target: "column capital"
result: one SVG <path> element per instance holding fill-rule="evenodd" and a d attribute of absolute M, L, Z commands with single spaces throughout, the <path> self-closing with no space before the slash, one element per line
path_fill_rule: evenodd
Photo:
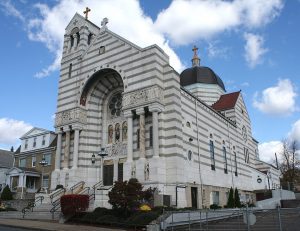
<path fill-rule="evenodd" d="M 153 104 L 149 106 L 149 111 L 152 112 L 158 112 L 158 113 L 162 112 L 163 108 L 163 106 L 158 104 Z"/>
<path fill-rule="evenodd" d="M 137 115 L 141 115 L 145 114 L 145 112 L 144 108 L 138 108 L 137 110 L 136 108 L 136 113 Z"/>
<path fill-rule="evenodd" d="M 133 116 L 133 114 L 131 110 L 127 110 L 123 112 L 123 113 L 126 118 L 132 118 Z"/>
<path fill-rule="evenodd" d="M 82 130 L 82 126 L 78 125 L 72 125 L 72 130 Z"/>

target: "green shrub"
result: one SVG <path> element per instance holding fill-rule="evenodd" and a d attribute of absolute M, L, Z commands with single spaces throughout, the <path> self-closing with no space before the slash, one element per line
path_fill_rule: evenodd
<path fill-rule="evenodd" d="M 234 208 L 235 207 L 234 203 L 235 205 L 234 197 L 233 193 L 234 194 L 232 186 L 230 189 L 227 203 L 226 208 Z"/>
<path fill-rule="evenodd" d="M 143 226 L 148 224 L 152 221 L 158 218 L 160 214 L 159 212 L 155 211 L 146 211 L 148 212 L 142 211 L 138 211 L 140 212 L 137 212 L 128 218 L 126 221 L 127 224 L 132 225 Z"/>
<path fill-rule="evenodd" d="M 99 216 L 96 220 L 96 223 L 106 225 L 110 225 L 119 223 L 123 223 L 125 221 L 121 221 L 123 220 L 113 215 L 105 215 L 100 217 Z"/>
<path fill-rule="evenodd" d="M 3 190 L 1 196 L 1 200 L 12 200 L 13 198 L 12 193 L 9 187 L 8 188 L 8 184 Z"/>
<path fill-rule="evenodd" d="M 238 190 L 236 187 L 235 190 L 234 195 L 235 207 L 240 208 L 241 208 L 242 205 L 241 204 L 239 195 Z"/>
<path fill-rule="evenodd" d="M 213 210 L 218 209 L 223 208 L 220 206 L 215 204 L 211 204 L 210 207 L 210 209 L 215 209 Z"/>
<path fill-rule="evenodd" d="M 92 213 L 95 215 L 99 217 L 105 215 L 111 215 L 112 213 L 113 212 L 109 209 L 102 207 L 97 207 Z"/>

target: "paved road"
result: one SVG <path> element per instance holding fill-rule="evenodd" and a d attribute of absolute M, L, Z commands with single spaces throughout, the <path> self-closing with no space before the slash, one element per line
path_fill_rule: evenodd
<path fill-rule="evenodd" d="M 0 230 L 3 231 L 26 231 L 24 230 L 28 231 L 28 229 L 17 228 L 13 227 L 4 226 L 0 225 Z"/>

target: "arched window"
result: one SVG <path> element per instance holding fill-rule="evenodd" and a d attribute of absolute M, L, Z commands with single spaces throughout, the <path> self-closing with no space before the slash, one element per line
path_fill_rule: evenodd
<path fill-rule="evenodd" d="M 72 63 L 70 63 L 69 68 L 68 77 L 71 78 L 72 74 Z"/>
<path fill-rule="evenodd" d="M 87 42 L 89 46 L 91 43 L 93 34 L 90 33 L 88 36 L 88 41 Z"/>
<path fill-rule="evenodd" d="M 80 36 L 79 32 L 76 33 L 77 37 L 77 44 L 76 45 L 78 46 L 80 42 Z"/>
<path fill-rule="evenodd" d="M 127 122 L 124 122 L 122 126 L 122 141 L 127 141 L 127 131 L 128 129 Z"/>
<path fill-rule="evenodd" d="M 108 106 L 109 108 L 110 113 L 111 117 L 119 117 L 121 115 L 122 103 L 122 96 L 120 92 L 116 94 L 111 98 L 111 99 Z"/>
<path fill-rule="evenodd" d="M 108 127 L 108 143 L 111 144 L 113 140 L 113 127 L 114 126 L 110 125 Z"/>
<path fill-rule="evenodd" d="M 115 142 L 121 141 L 120 140 L 120 125 L 118 122 L 115 126 Z"/>
<path fill-rule="evenodd" d="M 150 137 L 149 142 L 149 146 L 152 147 L 153 145 L 153 128 L 154 127 L 150 126 L 149 131 L 149 139 Z"/>
<path fill-rule="evenodd" d="M 74 44 L 74 38 L 72 34 L 70 37 L 70 44 L 72 48 Z"/>

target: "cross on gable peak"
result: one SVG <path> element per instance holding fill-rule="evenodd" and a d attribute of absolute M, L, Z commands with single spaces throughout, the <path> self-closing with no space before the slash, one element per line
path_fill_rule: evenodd
<path fill-rule="evenodd" d="M 106 18 L 103 18 L 102 22 L 101 20 L 101 26 L 106 26 L 106 25 L 108 22 L 108 18 L 104 17 Z"/>
<path fill-rule="evenodd" d="M 86 7 L 85 11 L 83 12 L 85 15 L 85 19 L 88 19 L 88 13 L 92 10 L 90 8 Z"/>

